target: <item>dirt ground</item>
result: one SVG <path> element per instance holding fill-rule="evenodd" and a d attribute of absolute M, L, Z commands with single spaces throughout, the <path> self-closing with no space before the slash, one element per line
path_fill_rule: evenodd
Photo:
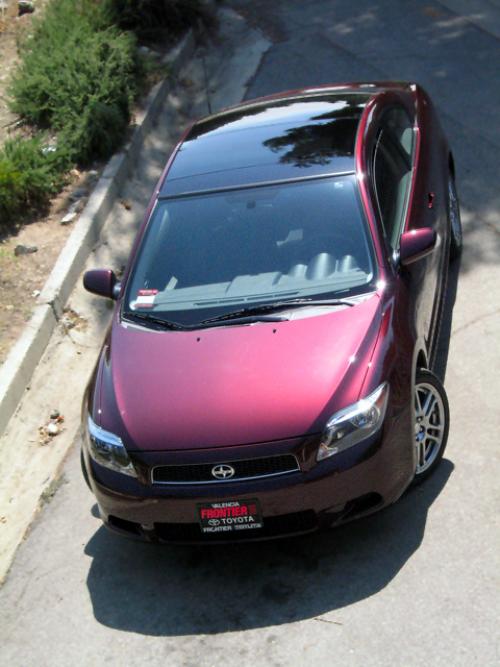
<path fill-rule="evenodd" d="M 0 241 L 0 365 L 4 363 L 10 349 L 17 340 L 30 316 L 38 295 L 42 289 L 72 229 L 73 224 L 61 225 L 61 221 L 70 203 L 70 196 L 72 191 L 86 181 L 85 174 L 78 174 L 75 169 L 72 181 L 58 197 L 54 199 L 48 216 L 35 221 L 21 228 L 14 234 Z M 15 249 L 19 245 L 38 249 L 35 252 L 16 256 Z"/>

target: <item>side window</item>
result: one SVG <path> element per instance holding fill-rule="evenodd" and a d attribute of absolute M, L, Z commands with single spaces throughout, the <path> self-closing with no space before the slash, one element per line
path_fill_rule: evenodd
<path fill-rule="evenodd" d="M 376 196 L 387 242 L 393 253 L 397 253 L 399 246 L 399 241 L 405 218 L 411 181 L 412 170 L 414 155 L 414 132 L 410 119 L 404 110 L 399 108 L 392 108 L 383 117 L 373 153 L 373 171 Z"/>

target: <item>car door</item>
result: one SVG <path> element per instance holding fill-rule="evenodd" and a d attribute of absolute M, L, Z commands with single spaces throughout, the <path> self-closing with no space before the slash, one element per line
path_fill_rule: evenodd
<path fill-rule="evenodd" d="M 375 140 L 373 152 L 373 176 L 377 207 L 381 221 L 386 248 L 392 264 L 396 266 L 399 253 L 400 238 L 405 226 L 413 169 L 415 136 L 412 123 L 405 109 L 398 107 L 392 107 L 385 112 L 380 121 L 380 125 Z"/>
<path fill-rule="evenodd" d="M 429 270 L 434 258 L 424 259 L 405 269 L 399 266 L 399 251 L 401 234 L 409 228 L 409 209 L 414 173 L 416 146 L 416 134 L 413 121 L 403 107 L 393 106 L 382 115 L 374 144 L 372 160 L 372 169 L 376 201 L 381 222 L 386 250 L 393 269 L 405 282 L 416 315 L 415 324 L 417 336 L 421 335 L 427 340 L 431 326 L 436 285 L 436 271 Z"/>

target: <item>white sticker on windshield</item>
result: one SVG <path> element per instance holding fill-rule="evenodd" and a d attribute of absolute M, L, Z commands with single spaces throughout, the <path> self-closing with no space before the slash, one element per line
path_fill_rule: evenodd
<path fill-rule="evenodd" d="M 152 308 L 154 305 L 155 298 L 158 293 L 158 289 L 142 289 L 138 291 L 136 300 L 130 304 L 132 309 L 141 308 Z"/>

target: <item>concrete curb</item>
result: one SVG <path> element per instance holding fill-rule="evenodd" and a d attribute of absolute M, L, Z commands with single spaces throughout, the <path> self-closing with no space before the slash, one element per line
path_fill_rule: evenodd
<path fill-rule="evenodd" d="M 122 187 L 134 164 L 145 139 L 155 121 L 170 87 L 170 81 L 168 77 L 153 88 L 148 96 L 144 109 L 137 114 L 135 127 L 130 140 L 123 150 L 112 157 L 107 164 L 43 288 L 34 311 L 21 336 L 12 349 L 0 370 L 0 436 L 2 435 L 22 396 L 61 316 L 68 298 L 98 237 L 104 223 Z M 177 74 L 192 56 L 196 46 L 195 34 L 191 29 L 184 38 L 165 58 L 163 62 L 170 67 L 170 76 Z"/>

